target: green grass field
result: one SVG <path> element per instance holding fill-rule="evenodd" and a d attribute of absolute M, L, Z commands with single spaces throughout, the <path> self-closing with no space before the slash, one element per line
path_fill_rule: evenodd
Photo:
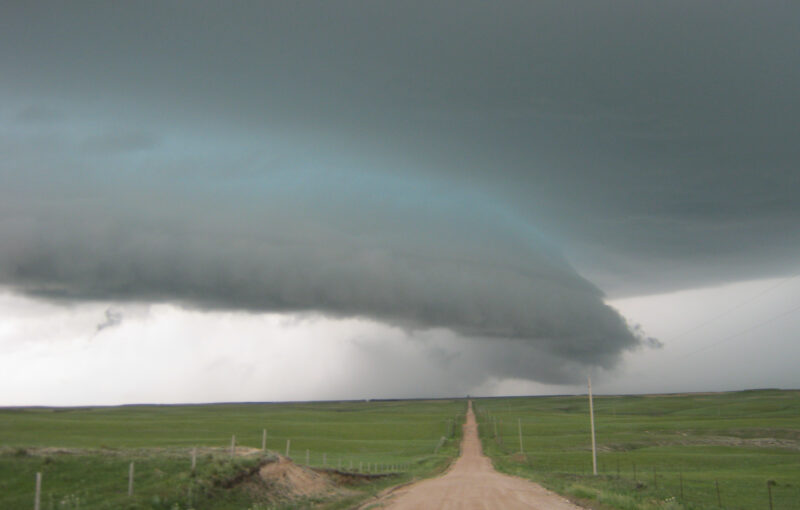
<path fill-rule="evenodd" d="M 43 472 L 42 510 L 93 509 L 188 509 L 347 508 L 386 487 L 441 471 L 457 454 L 464 400 L 357 402 L 282 404 L 233 404 L 194 406 L 137 406 L 104 408 L 0 409 L 0 509 L 33 509 L 35 472 Z M 592 476 L 587 397 L 541 397 L 474 400 L 484 447 L 499 470 L 528 477 L 597 509 L 647 510 L 654 509 L 769 509 L 767 482 L 771 484 L 774 510 L 800 509 L 800 391 L 762 391 L 732 393 L 653 396 L 595 397 L 599 476 Z M 307 450 L 312 466 L 358 470 L 359 466 L 395 473 L 387 477 L 358 481 L 347 494 L 329 498 L 302 498 L 270 495 L 269 488 L 235 482 L 271 453 L 229 458 L 231 435 L 235 434 L 240 451 L 260 449 L 263 429 L 268 431 L 267 449 L 282 454 L 290 438 L 292 459 L 305 465 Z M 127 475 L 130 462 L 135 461 L 135 495 L 127 497 Z M 196 474 L 190 474 L 190 451 L 199 448 Z M 519 454 L 518 423 L 522 424 L 524 455 Z M 448 438 L 437 452 L 442 436 Z"/>
<path fill-rule="evenodd" d="M 581 499 L 597 508 L 638 509 L 660 508 L 770 510 L 767 482 L 772 481 L 773 508 L 777 510 L 800 509 L 800 392 L 763 390 L 732 393 L 652 396 L 604 396 L 594 398 L 599 476 L 592 476 L 588 397 L 553 397 L 482 399 L 474 401 L 485 451 L 499 470 L 536 480 L 557 491 Z M 522 425 L 524 455 L 519 455 L 519 421 Z"/>
<path fill-rule="evenodd" d="M 35 472 L 43 472 L 42 510 L 128 508 L 146 509 L 228 508 L 335 507 L 361 500 L 383 487 L 430 474 L 445 467 L 457 453 L 461 427 L 453 426 L 453 420 L 463 420 L 465 401 L 425 401 L 354 402 L 291 404 L 233 404 L 194 406 L 138 406 L 95 408 L 40 408 L 0 410 L 0 509 L 33 508 Z M 258 454 L 230 459 L 229 448 L 233 434 L 240 449 L 261 449 L 262 430 L 267 428 L 267 449 L 284 455 L 287 439 L 291 439 L 291 458 L 305 465 L 307 453 L 311 465 L 346 470 L 371 467 L 398 474 L 354 487 L 354 494 L 341 501 L 274 501 L 250 487 L 234 490 L 224 487 L 239 474 L 257 465 L 262 456 Z M 129 462 L 135 461 L 135 497 L 127 497 Z M 190 471 L 190 451 L 195 447 L 200 448 L 195 476 Z M 442 436 L 448 439 L 436 452 Z"/>

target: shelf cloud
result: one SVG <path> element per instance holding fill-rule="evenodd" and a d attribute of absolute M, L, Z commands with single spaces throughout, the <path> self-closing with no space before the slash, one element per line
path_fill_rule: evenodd
<path fill-rule="evenodd" d="M 59 196 L 84 193 L 79 181 L 68 191 L 63 188 L 44 202 L 14 201 L 7 203 L 8 219 L 0 227 L 0 235 L 5 241 L 0 249 L 0 277 L 4 283 L 29 294 L 62 300 L 171 301 L 208 309 L 238 309 L 265 312 L 315 313 L 339 317 L 365 317 L 412 329 L 446 328 L 471 338 L 516 339 L 552 356 L 584 364 L 612 367 L 622 351 L 638 346 L 640 334 L 603 301 L 602 292 L 579 275 L 559 252 L 530 227 L 484 197 L 435 187 L 408 179 L 330 174 L 311 176 L 275 173 L 262 185 L 254 204 L 236 191 L 221 204 L 206 204 L 198 192 L 185 189 L 153 198 L 148 192 L 128 190 L 112 197 L 78 200 Z M 98 330 L 114 324 L 118 316 L 108 315 Z M 146 204 L 147 214 L 138 214 L 139 204 Z"/>

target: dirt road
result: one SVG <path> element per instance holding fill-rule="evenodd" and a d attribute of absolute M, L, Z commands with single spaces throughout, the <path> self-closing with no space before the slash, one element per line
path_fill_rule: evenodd
<path fill-rule="evenodd" d="M 461 455 L 453 465 L 443 476 L 419 482 L 399 489 L 391 493 L 369 508 L 382 508 L 396 510 L 419 509 L 513 510 L 519 509 L 556 510 L 582 510 L 578 506 L 532 482 L 495 471 L 489 459 L 483 455 L 477 431 L 477 425 L 470 401 L 462 442 Z"/>

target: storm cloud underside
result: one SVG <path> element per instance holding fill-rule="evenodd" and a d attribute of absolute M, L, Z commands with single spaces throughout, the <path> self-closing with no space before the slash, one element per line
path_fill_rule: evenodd
<path fill-rule="evenodd" d="M 31 294 L 68 300 L 172 301 L 203 308 L 320 313 L 341 317 L 366 317 L 412 329 L 442 328 L 509 348 L 485 361 L 493 374 L 558 382 L 570 381 L 583 365 L 612 368 L 623 351 L 636 348 L 642 339 L 603 300 L 603 294 L 632 295 L 739 279 L 779 275 L 795 270 L 800 246 L 798 185 L 800 97 L 798 6 L 779 4 L 671 2 L 660 6 L 629 2 L 412 3 L 244 4 L 162 3 L 131 6 L 75 4 L 5 4 L 0 15 L 0 63 L 15 72 L 0 76 L 0 149 L 4 155 L 0 173 L 0 284 Z"/>
<path fill-rule="evenodd" d="M 368 317 L 413 329 L 446 328 L 470 337 L 517 339 L 549 354 L 578 362 L 611 367 L 622 350 L 632 348 L 639 342 L 621 317 L 603 303 L 601 291 L 579 276 L 544 240 L 481 197 L 418 186 L 411 182 L 359 176 L 352 187 L 336 181 L 347 177 L 339 173 L 298 178 L 296 172 L 289 176 L 277 172 L 263 183 L 256 196 L 235 192 L 225 205 L 210 206 L 186 189 L 176 196 L 161 196 L 147 207 L 148 215 L 120 213 L 129 200 L 132 208 L 149 200 L 145 193 L 83 201 L 52 196 L 47 200 L 49 212 L 44 216 L 25 201 L 9 202 L 0 234 L 7 241 L 0 250 L 0 272 L 5 282 L 24 292 L 62 299 L 177 301 L 193 306 L 261 311 L 312 312 L 345 317 Z M 181 201 L 180 213 L 175 210 L 175 202 Z"/>

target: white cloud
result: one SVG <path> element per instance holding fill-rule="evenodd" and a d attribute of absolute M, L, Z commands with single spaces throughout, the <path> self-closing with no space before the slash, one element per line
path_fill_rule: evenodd
<path fill-rule="evenodd" d="M 611 377 L 605 377 L 601 389 L 609 393 L 731 390 L 764 387 L 800 388 L 800 375 L 795 368 L 800 355 L 800 345 L 795 338 L 800 326 L 800 312 L 785 314 L 796 307 L 800 297 L 800 277 L 749 281 L 720 286 L 617 300 L 610 303 L 631 321 L 641 323 L 648 332 L 664 343 L 664 349 L 627 353 L 624 357 L 623 368 Z"/>
<path fill-rule="evenodd" d="M 103 319 L 110 303 L 55 304 L 8 293 L 0 294 L 0 387 L 8 389 L 0 395 L 0 405 L 87 405 L 153 402 L 272 401 L 455 396 L 470 394 L 490 396 L 571 393 L 585 393 L 584 385 L 540 384 L 525 376 L 526 369 L 533 373 L 549 362 L 520 342 L 466 339 L 446 330 L 407 331 L 373 321 L 357 319 L 330 319 L 313 315 L 267 314 L 189 310 L 168 304 L 111 303 L 126 319 L 117 326 L 96 332 L 96 324 Z M 597 393 L 625 393 L 726 390 L 760 387 L 800 387 L 796 366 L 800 350 L 795 334 L 800 326 L 800 312 L 757 327 L 752 327 L 789 309 L 800 299 L 800 279 L 755 281 L 726 286 L 620 300 L 611 303 L 633 322 L 638 322 L 665 343 L 662 350 L 643 349 L 627 354 L 620 370 L 592 374 Z M 519 361 L 512 375 L 496 375 L 495 365 L 508 363 L 510 357 Z"/>
<path fill-rule="evenodd" d="M 2 395 L 1 405 L 80 405 L 97 404 L 336 399 L 423 396 L 433 392 L 442 395 L 463 384 L 441 370 L 443 349 L 454 349 L 458 339 L 446 332 L 407 333 L 395 327 L 358 319 L 337 320 L 305 315 L 257 314 L 187 310 L 170 304 L 113 304 L 127 319 L 117 326 L 96 332 L 97 321 L 103 318 L 109 303 L 88 303 L 70 306 L 56 305 L 7 293 L 0 296 L 0 386 L 15 389 Z"/>

